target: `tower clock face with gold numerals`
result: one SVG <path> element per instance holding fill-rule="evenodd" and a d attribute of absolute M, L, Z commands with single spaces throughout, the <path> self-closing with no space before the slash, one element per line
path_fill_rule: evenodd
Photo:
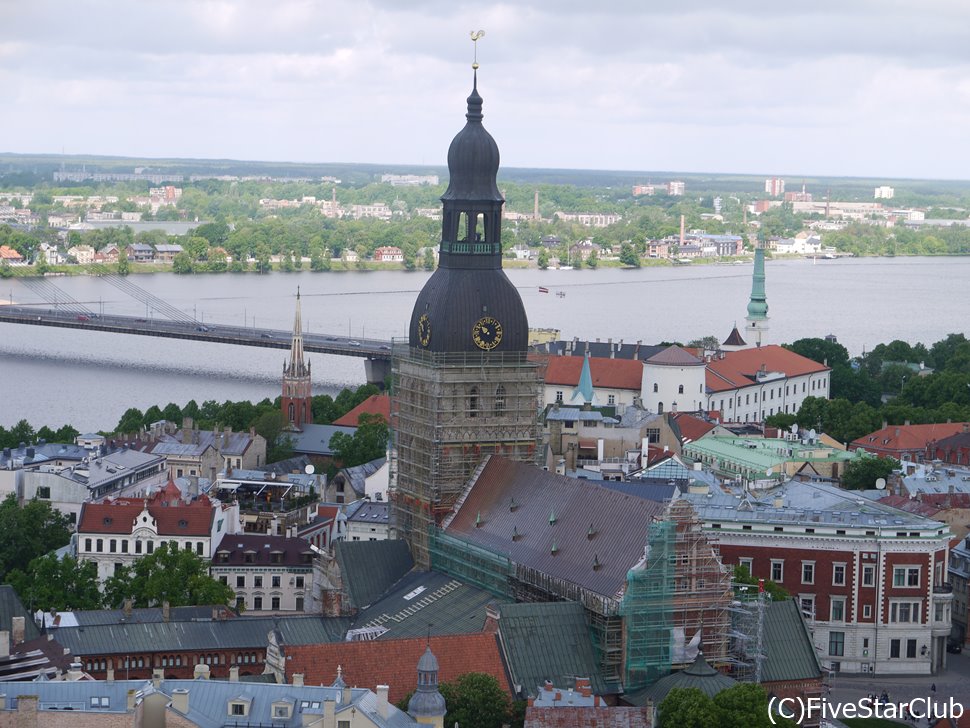
<path fill-rule="evenodd" d="M 419 319 L 418 324 L 418 339 L 421 346 L 426 347 L 429 345 L 431 334 L 431 323 L 427 314 L 423 314 Z"/>
<path fill-rule="evenodd" d="M 476 322 L 472 330 L 472 337 L 475 344 L 481 349 L 489 351 L 495 348 L 501 343 L 503 335 L 503 331 L 501 323 L 496 319 L 489 316 L 485 316 Z"/>

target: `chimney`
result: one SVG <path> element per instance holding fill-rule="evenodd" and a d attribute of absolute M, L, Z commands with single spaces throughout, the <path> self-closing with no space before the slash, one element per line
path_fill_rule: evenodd
<path fill-rule="evenodd" d="M 166 600 L 162 602 L 161 612 L 162 610 L 162 621 L 167 624 L 170 620 L 170 602 Z"/>
<path fill-rule="evenodd" d="M 123 609 L 124 615 L 126 619 L 132 617 L 133 601 L 130 597 L 124 600 Z"/>
<path fill-rule="evenodd" d="M 0 659 L 9 657 L 11 653 L 10 631 L 4 630 L 0 632 Z"/>
<path fill-rule="evenodd" d="M 114 669 L 109 667 L 106 672 L 106 682 L 115 682 L 115 674 Z"/>
<path fill-rule="evenodd" d="M 189 691 L 183 688 L 179 688 L 172 691 L 172 708 L 184 715 L 188 713 L 189 709 Z"/>
<path fill-rule="evenodd" d="M 292 685 L 295 687 L 304 687 L 304 673 L 293 673 L 292 678 Z"/>
<path fill-rule="evenodd" d="M 332 726 L 336 725 L 335 710 L 335 701 L 329 700 L 325 700 L 323 704 L 324 708 L 324 712 L 322 724 L 324 726 Z"/>
<path fill-rule="evenodd" d="M 388 717 L 389 709 L 388 698 L 389 686 L 385 685 L 376 685 L 377 705 L 377 709 L 382 718 L 387 719 Z"/>
<path fill-rule="evenodd" d="M 127 691 L 126 709 L 130 711 L 134 710 L 136 706 L 136 702 L 139 695 L 140 691 L 132 689 Z"/>
<path fill-rule="evenodd" d="M 193 678 L 197 680 L 201 679 L 206 680 L 210 679 L 210 669 L 209 665 L 205 664 L 197 664 L 194 668 L 194 674 Z"/>
<path fill-rule="evenodd" d="M 342 704 L 350 704 L 352 701 L 352 695 L 350 686 L 345 686 L 342 690 L 342 695 L 341 700 Z"/>
<path fill-rule="evenodd" d="M 25 628 L 26 618 L 23 616 L 14 616 L 11 620 L 11 641 L 14 646 L 25 641 Z"/>
<path fill-rule="evenodd" d="M 238 665 L 234 665 L 230 667 L 229 674 L 229 682 L 239 682 L 239 669 Z"/>
<path fill-rule="evenodd" d="M 155 668 L 152 672 L 152 682 L 153 686 L 156 690 L 161 688 L 161 683 L 164 679 L 164 670 Z"/>
<path fill-rule="evenodd" d="M 76 660 L 71 662 L 67 673 L 66 680 L 71 681 L 76 681 L 81 680 L 83 676 L 82 663 Z"/>
<path fill-rule="evenodd" d="M 582 697 L 587 698 L 591 697 L 591 687 L 589 678 L 576 678 L 575 685 L 576 692 L 579 692 Z"/>
<path fill-rule="evenodd" d="M 486 605 L 485 612 L 486 616 L 484 625 L 482 630 L 484 633 L 497 634 L 500 617 L 500 612 L 496 604 L 490 603 Z"/>

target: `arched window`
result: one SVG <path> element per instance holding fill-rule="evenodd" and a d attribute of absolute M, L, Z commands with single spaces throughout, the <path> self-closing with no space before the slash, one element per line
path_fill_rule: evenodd
<path fill-rule="evenodd" d="M 678 388 L 678 394 L 683 394 L 684 392 L 684 385 L 680 384 Z"/>
<path fill-rule="evenodd" d="M 478 397 L 479 392 L 477 387 L 472 387 L 469 394 L 469 399 L 468 408 L 470 417 L 477 417 L 479 404 Z"/>
<path fill-rule="evenodd" d="M 655 382 L 653 385 L 653 392 L 656 393 L 658 392 L 658 383 Z"/>
<path fill-rule="evenodd" d="M 295 406 L 293 402 L 290 402 L 288 406 L 288 418 L 291 422 L 295 421 Z"/>
<path fill-rule="evenodd" d="M 495 399 L 494 408 L 496 416 L 500 416 L 504 414 L 505 408 L 505 389 L 503 385 L 499 384 L 496 389 L 495 394 Z"/>
<path fill-rule="evenodd" d="M 664 411 L 664 406 L 662 402 L 658 402 L 657 409 L 658 414 L 662 414 Z"/>

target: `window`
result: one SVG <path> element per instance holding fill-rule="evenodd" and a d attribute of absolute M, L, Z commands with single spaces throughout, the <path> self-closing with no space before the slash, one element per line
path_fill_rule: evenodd
<path fill-rule="evenodd" d="M 684 384 L 683 386 L 682 384 L 678 386 L 678 394 L 683 394 L 684 392 Z"/>
<path fill-rule="evenodd" d="M 272 597 L 272 604 L 271 606 L 272 610 L 279 610 L 280 608 L 280 597 L 274 597 L 276 596 Z"/>
<path fill-rule="evenodd" d="M 830 621 L 840 622 L 845 621 L 845 608 L 846 602 L 845 598 L 832 598 L 830 604 Z"/>
<path fill-rule="evenodd" d="M 779 583 L 783 581 L 784 577 L 784 560 L 771 560 L 771 580 Z"/>
<path fill-rule="evenodd" d="M 109 701 L 109 697 L 105 696 L 92 696 L 90 699 L 90 708 L 109 708 L 110 704 Z"/>
<path fill-rule="evenodd" d="M 230 715 L 237 716 L 245 716 L 246 714 L 245 707 L 246 709 L 245 703 L 230 703 Z"/>
<path fill-rule="evenodd" d="M 351 728 L 351 722 L 348 720 L 341 720 L 337 721 L 337 728 Z"/>
<path fill-rule="evenodd" d="M 555 394 L 555 401 L 559 403 L 563 403 L 563 391 L 561 390 L 557 390 Z"/>
<path fill-rule="evenodd" d="M 867 619 L 871 618 L 872 610 L 872 606 L 869 604 L 865 604 L 863 607 L 863 617 Z"/>
<path fill-rule="evenodd" d="M 235 600 L 235 604 L 237 609 L 243 609 L 245 606 L 245 597 L 241 595 L 237 595 Z"/>
<path fill-rule="evenodd" d="M 219 575 L 219 580 L 222 584 L 227 585 L 228 583 L 228 577 L 224 575 L 220 576 Z"/>
<path fill-rule="evenodd" d="M 296 597 L 295 602 L 295 610 L 299 612 L 304 611 L 304 597 Z"/>
<path fill-rule="evenodd" d="M 242 576 L 237 576 L 236 579 L 236 587 L 239 588 L 245 588 L 245 577 L 244 575 Z"/>
<path fill-rule="evenodd" d="M 301 575 L 295 577 L 295 584 L 296 588 L 300 589 L 304 588 L 305 582 L 305 577 Z"/>
<path fill-rule="evenodd" d="M 802 584 L 814 584 L 814 577 L 815 561 L 802 561 Z"/>
<path fill-rule="evenodd" d="M 281 584 L 281 577 L 278 575 L 273 575 L 272 578 L 272 587 L 275 588 L 280 588 Z"/>
<path fill-rule="evenodd" d="M 917 639 L 907 639 L 907 658 L 916 658 L 917 654 Z"/>
<path fill-rule="evenodd" d="M 893 570 L 893 586 L 907 588 L 920 586 L 920 566 L 896 566 Z"/>
<path fill-rule="evenodd" d="M 608 405 L 613 407 L 616 403 L 616 398 L 614 394 L 610 394 L 609 396 L 608 394 Z"/>
<path fill-rule="evenodd" d="M 275 719 L 290 719 L 290 705 L 273 705 L 273 712 L 272 717 Z"/>
<path fill-rule="evenodd" d="M 499 416 L 503 414 L 505 410 L 505 400 L 506 394 L 504 386 L 498 385 L 496 389 L 494 409 L 496 416 Z"/>
<path fill-rule="evenodd" d="M 921 602 L 917 601 L 894 601 L 890 603 L 890 623 L 920 623 Z"/>
<path fill-rule="evenodd" d="M 477 417 L 478 411 L 478 387 L 472 387 L 469 394 L 468 403 L 469 417 Z"/>
<path fill-rule="evenodd" d="M 261 575 L 257 575 L 253 577 L 254 583 L 254 588 L 262 588 L 263 584 L 263 579 Z"/>
<path fill-rule="evenodd" d="M 867 587 L 873 587 L 874 585 L 875 567 L 871 565 L 864 565 L 862 568 L 862 586 Z"/>
<path fill-rule="evenodd" d="M 96 551 L 99 553 L 103 552 L 104 548 L 102 539 L 97 539 L 96 544 Z"/>
<path fill-rule="evenodd" d="M 154 550 L 154 542 L 150 540 L 146 542 L 146 550 L 148 554 L 152 554 Z"/>
<path fill-rule="evenodd" d="M 201 542 L 197 542 L 196 547 L 196 554 L 200 556 L 203 556 L 204 550 L 204 543 L 200 541 Z"/>
<path fill-rule="evenodd" d="M 50 486 L 37 486 L 36 497 L 39 499 L 50 500 Z M 91 699 L 94 700 L 94 698 Z"/>
<path fill-rule="evenodd" d="M 659 391 L 658 388 L 658 383 L 655 382 L 653 385 L 653 392 L 656 393 Z"/>
<path fill-rule="evenodd" d="M 743 557 L 739 559 L 739 566 L 747 569 L 749 575 L 753 575 L 753 558 L 749 557 Z"/>
<path fill-rule="evenodd" d="M 846 582 L 845 580 L 846 576 L 846 563 L 835 563 L 833 566 L 833 577 L 832 584 L 836 586 L 844 586 Z"/>
<path fill-rule="evenodd" d="M 109 542 L 109 552 L 114 554 L 117 550 L 117 543 L 116 539 L 110 539 Z"/>
<path fill-rule="evenodd" d="M 805 617 L 810 620 L 814 620 L 815 616 L 815 599 L 814 595 L 802 595 L 799 599 L 801 610 Z"/>
<path fill-rule="evenodd" d="M 92 548 L 92 539 L 90 538 L 86 538 L 85 540 L 85 544 L 84 549 L 86 552 L 91 552 Z"/>
<path fill-rule="evenodd" d="M 890 642 L 890 658 L 900 658 L 900 639 L 892 639 Z"/>
<path fill-rule="evenodd" d="M 129 544 L 127 540 L 126 539 L 121 541 L 121 552 L 124 553 L 128 553 L 129 551 Z"/>
<path fill-rule="evenodd" d="M 831 656 L 844 656 L 844 643 L 845 633 L 833 631 L 829 633 L 829 650 L 828 654 Z"/>
<path fill-rule="evenodd" d="M 253 610 L 262 610 L 263 606 L 262 605 L 262 597 L 256 596 L 253 600 Z"/>

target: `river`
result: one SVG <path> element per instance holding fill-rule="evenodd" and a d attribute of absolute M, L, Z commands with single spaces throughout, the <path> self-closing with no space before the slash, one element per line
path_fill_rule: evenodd
<path fill-rule="evenodd" d="M 157 404 L 272 398 L 278 396 L 285 351 L 0 323 L 0 425 L 8 427 L 24 417 L 36 427 L 71 424 L 83 431 L 113 428 L 127 407 L 145 408 Z M 766 284 L 770 319 L 768 342 L 785 343 L 800 338 L 834 334 L 853 354 L 894 339 L 930 344 L 953 332 L 968 333 L 967 308 L 970 257 L 962 258 L 872 258 L 829 261 L 784 260 L 767 262 Z M 751 264 L 584 270 L 511 269 L 508 274 L 521 293 L 532 327 L 560 328 L 563 337 L 596 338 L 654 343 L 665 340 L 687 340 L 713 334 L 723 340 L 736 322 L 742 328 L 751 284 Z M 129 277 L 135 284 L 204 322 L 291 329 L 297 285 L 302 290 L 305 327 L 314 332 L 381 338 L 404 336 L 415 297 L 430 274 L 423 272 L 359 272 L 192 275 L 154 274 Z M 48 279 L 60 289 L 95 311 L 140 316 L 148 315 L 143 305 L 97 278 L 80 276 Z M 364 382 L 363 359 L 312 354 L 314 393 L 335 392 Z M 26 303 L 40 301 L 31 289 L 12 279 L 0 283 L 0 298 Z"/>

